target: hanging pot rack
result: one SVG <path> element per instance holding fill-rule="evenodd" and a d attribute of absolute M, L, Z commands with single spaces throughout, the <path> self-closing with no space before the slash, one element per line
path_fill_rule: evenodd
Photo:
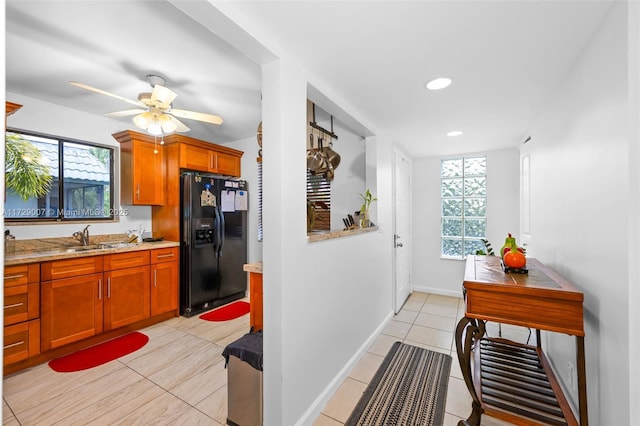
<path fill-rule="evenodd" d="M 324 128 L 316 123 L 315 108 L 315 104 L 312 104 L 313 117 L 313 121 L 309 122 L 309 125 L 313 128 L 329 136 L 334 139 L 338 139 L 338 135 L 333 132 L 333 118 L 332 114 L 330 117 L 331 123 L 331 130 L 328 130 Z"/>

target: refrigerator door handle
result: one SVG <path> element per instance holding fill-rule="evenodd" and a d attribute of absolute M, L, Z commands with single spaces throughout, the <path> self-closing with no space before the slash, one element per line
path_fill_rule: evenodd
<path fill-rule="evenodd" d="M 221 220 L 219 231 L 220 239 L 218 251 L 218 256 L 219 258 L 222 254 L 222 250 L 224 245 L 225 239 L 225 222 L 224 213 L 220 208 L 220 213 L 219 213 Z"/>
<path fill-rule="evenodd" d="M 219 231 L 220 227 L 220 219 L 219 215 L 218 206 L 214 207 L 214 219 L 213 242 L 213 250 L 215 255 L 217 256 L 218 250 L 220 243 L 220 235 Z"/>
<path fill-rule="evenodd" d="M 183 233 L 182 237 L 183 241 L 187 246 L 191 246 L 191 215 L 192 193 L 191 195 L 192 187 L 191 176 L 187 174 L 182 175 L 183 191 L 183 213 L 182 211 L 183 219 Z"/>

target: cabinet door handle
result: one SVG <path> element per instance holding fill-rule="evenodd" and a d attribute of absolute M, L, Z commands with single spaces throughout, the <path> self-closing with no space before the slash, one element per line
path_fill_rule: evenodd
<path fill-rule="evenodd" d="M 9 305 L 6 305 L 5 304 L 4 309 L 9 309 L 22 306 L 25 304 L 21 302 L 22 303 L 18 303 Z"/>
<path fill-rule="evenodd" d="M 99 288 L 98 295 L 100 301 L 102 298 L 102 280 L 100 279 L 98 279 Z"/>
<path fill-rule="evenodd" d="M 17 275 L 5 276 L 4 278 L 5 280 L 14 279 L 22 278 L 25 275 L 23 274 L 19 274 Z"/>
<path fill-rule="evenodd" d="M 168 253 L 170 254 L 157 255 L 157 258 L 160 259 L 160 258 L 173 257 L 174 255 L 174 253 Z"/>
<path fill-rule="evenodd" d="M 108 277 L 107 282 L 108 291 L 106 292 L 108 293 L 107 296 L 109 298 L 111 298 L 111 279 L 112 278 Z"/>
<path fill-rule="evenodd" d="M 136 186 L 136 198 L 139 202 L 140 198 L 140 186 L 139 182 Z"/>
<path fill-rule="evenodd" d="M 22 341 L 11 344 L 3 346 L 4 350 L 14 347 L 22 345 L 26 342 L 23 341 Z"/>
<path fill-rule="evenodd" d="M 157 287 L 157 269 L 154 269 L 154 287 Z"/>

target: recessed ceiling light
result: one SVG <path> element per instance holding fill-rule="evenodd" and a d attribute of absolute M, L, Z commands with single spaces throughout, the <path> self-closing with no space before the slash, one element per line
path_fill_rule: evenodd
<path fill-rule="evenodd" d="M 446 134 L 447 136 L 452 137 L 459 136 L 463 134 L 465 132 L 458 130 L 454 130 L 456 131 L 451 131 Z"/>
<path fill-rule="evenodd" d="M 425 87 L 430 90 L 438 90 L 443 89 L 447 87 L 451 84 L 452 80 L 448 78 L 444 77 L 440 77 L 442 78 L 437 78 L 430 81 L 426 83 Z"/>

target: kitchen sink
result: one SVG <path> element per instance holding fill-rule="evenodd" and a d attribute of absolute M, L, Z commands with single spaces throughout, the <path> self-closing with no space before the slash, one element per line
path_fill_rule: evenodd
<path fill-rule="evenodd" d="M 67 247 L 66 252 L 81 252 L 95 250 L 103 249 L 105 247 L 102 245 L 90 245 L 86 246 L 83 246 L 68 248 Z"/>
<path fill-rule="evenodd" d="M 76 252 L 84 252 L 88 251 L 108 249 L 115 248 L 123 248 L 137 246 L 137 243 L 104 243 L 102 244 L 96 244 L 92 245 L 82 246 L 68 248 L 64 251 L 71 253 Z"/>

